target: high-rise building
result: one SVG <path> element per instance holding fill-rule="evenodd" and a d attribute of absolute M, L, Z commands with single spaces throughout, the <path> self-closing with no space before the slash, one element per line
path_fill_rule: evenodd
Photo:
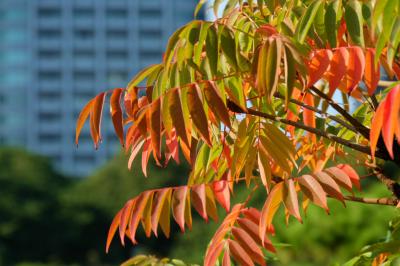
<path fill-rule="evenodd" d="M 0 0 L 0 143 L 22 146 L 50 157 L 58 168 L 67 173 L 83 176 L 105 161 L 118 150 L 118 140 L 113 134 L 112 123 L 104 121 L 102 128 L 105 141 L 98 151 L 94 151 L 88 128 L 82 132 L 78 150 L 74 145 L 75 123 L 80 110 L 89 99 L 95 96 L 98 92 L 117 87 L 124 87 L 136 72 L 147 65 L 160 61 L 169 36 L 176 29 L 193 19 L 193 10 L 199 0 L 31 0 Z"/>

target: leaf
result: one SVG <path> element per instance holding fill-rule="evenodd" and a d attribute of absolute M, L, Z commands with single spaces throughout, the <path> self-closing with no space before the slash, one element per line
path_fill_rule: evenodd
<path fill-rule="evenodd" d="M 331 50 L 325 49 L 321 49 L 314 52 L 313 51 L 312 57 L 309 63 L 307 64 L 309 77 L 308 84 L 307 86 L 310 87 L 316 82 L 320 79 L 321 79 L 323 75 L 328 68 L 330 64 L 330 60 L 332 56 L 332 54 Z"/>
<path fill-rule="evenodd" d="M 354 44 L 364 47 L 363 22 L 362 9 L 362 5 L 360 1 L 354 0 L 349 0 L 346 6 L 345 7 L 345 18 L 347 29 L 349 33 L 351 39 Z"/>
<path fill-rule="evenodd" d="M 236 51 L 235 40 L 232 32 L 228 27 L 224 26 L 221 30 L 219 27 L 220 33 L 220 42 L 221 48 L 227 60 L 231 67 L 235 68 L 233 69 L 238 69 L 238 63 L 236 59 Z"/>
<path fill-rule="evenodd" d="M 232 256 L 239 264 L 239 265 L 248 266 L 253 266 L 254 264 L 251 259 L 251 258 L 241 246 L 236 242 L 229 239 L 227 241 L 229 248 L 230 252 Z"/>
<path fill-rule="evenodd" d="M 223 100 L 218 91 L 218 88 L 215 83 L 216 82 L 210 81 L 208 82 L 207 82 L 204 88 L 205 99 L 207 100 L 208 105 L 213 112 L 224 124 L 230 128 L 231 128 L 231 126 L 228 109 L 225 105 Z"/>
<path fill-rule="evenodd" d="M 325 30 L 330 47 L 332 48 L 336 47 L 337 31 L 337 22 L 338 22 L 340 18 L 340 13 L 339 15 L 340 10 L 341 2 L 340 0 L 335 0 L 327 4 L 326 9 L 324 21 L 325 21 Z"/>
<path fill-rule="evenodd" d="M 209 248 L 207 251 L 204 262 L 204 266 L 215 266 L 219 256 L 223 249 L 225 245 L 225 241 L 221 241 L 215 248 L 211 250 Z"/>
<path fill-rule="evenodd" d="M 333 55 L 331 60 L 328 74 L 329 84 L 329 95 L 332 96 L 334 92 L 338 87 L 340 84 L 343 77 L 345 76 L 347 68 L 347 64 L 349 56 L 349 55 L 348 51 L 346 47 L 338 47 L 340 48 L 336 49 Z"/>
<path fill-rule="evenodd" d="M 122 210 L 121 215 L 120 223 L 119 228 L 119 235 L 123 246 L 125 245 L 124 241 L 126 229 L 131 216 L 131 212 L 134 205 L 135 205 L 135 201 L 133 200 L 129 200 L 125 205 Z"/>
<path fill-rule="evenodd" d="M 186 146 L 190 148 L 188 135 L 186 130 L 185 121 L 182 108 L 180 91 L 179 89 L 175 89 L 170 91 L 169 91 L 168 95 L 169 109 L 170 115 L 177 134 L 186 145 Z"/>
<path fill-rule="evenodd" d="M 362 48 L 354 46 L 354 47 L 349 48 L 349 58 L 347 71 L 344 81 L 343 79 L 344 84 L 343 86 L 344 92 L 349 93 L 350 93 L 356 88 L 358 84 L 361 80 L 364 72 L 365 64 L 365 59 L 364 54 Z"/>
<path fill-rule="evenodd" d="M 364 82 L 368 90 L 368 93 L 371 97 L 374 93 L 377 88 L 380 76 L 380 67 L 378 64 L 377 67 L 374 63 L 375 56 L 375 52 L 373 48 L 368 48 L 366 49 L 365 60 L 365 65 Z"/>
<path fill-rule="evenodd" d="M 399 122 L 400 102 L 400 85 L 397 85 L 391 89 L 391 90 L 387 95 L 385 99 L 383 118 L 387 119 L 383 121 L 382 134 L 383 140 L 391 158 L 394 159 L 393 148 L 393 144 L 394 136 L 396 128 L 400 126 Z"/>
<path fill-rule="evenodd" d="M 333 178 L 331 176 L 326 173 L 322 171 L 318 172 L 317 171 L 314 175 L 327 194 L 345 203 L 344 200 L 343 195 L 340 190 L 340 188 Z"/>
<path fill-rule="evenodd" d="M 157 160 L 161 158 L 161 129 L 162 125 L 161 118 L 161 98 L 156 99 L 151 105 L 150 114 L 150 132 L 153 150 L 154 156 Z"/>
<path fill-rule="evenodd" d="M 324 171 L 331 175 L 331 176 L 340 186 L 344 188 L 350 192 L 352 192 L 352 183 L 349 177 L 350 176 L 347 176 L 345 172 L 340 169 L 336 167 L 331 167 L 324 170 Z"/>
<path fill-rule="evenodd" d="M 377 145 L 380 134 L 381 128 L 382 130 L 384 115 L 385 101 L 382 101 L 379 105 L 375 112 L 375 113 L 371 122 L 371 125 L 375 125 L 370 129 L 370 142 L 371 154 L 373 158 L 375 157 L 376 145 Z"/>
<path fill-rule="evenodd" d="M 328 211 L 327 201 L 326 194 L 322 187 L 321 186 L 315 179 L 315 178 L 310 175 L 304 175 L 298 178 L 298 179 L 301 189 L 309 199 L 317 205 L 323 208 L 327 211 Z"/>
<path fill-rule="evenodd" d="M 161 215 L 165 204 L 169 211 L 169 206 L 170 198 L 172 190 L 169 188 L 163 188 L 165 189 L 158 190 L 154 197 L 154 205 L 152 210 L 151 219 L 152 230 L 153 232 L 156 236 L 158 235 L 157 230 Z M 166 232 L 166 236 L 170 235 Z M 163 214 L 163 216 L 167 216 L 166 214 Z M 169 213 L 168 215 L 168 219 L 169 221 Z"/>
<path fill-rule="evenodd" d="M 261 216 L 259 228 L 259 237 L 261 238 L 261 242 L 264 243 L 265 237 L 267 230 L 271 230 L 272 226 L 272 222 L 273 218 L 281 203 L 283 199 L 283 182 L 281 182 L 276 184 L 268 195 L 267 199 L 264 204 L 261 214 Z"/>
<path fill-rule="evenodd" d="M 200 215 L 204 220 L 208 221 L 208 218 L 206 210 L 206 200 L 205 185 L 203 184 L 199 185 L 197 185 L 192 187 L 192 202 L 193 206 Z"/>
<path fill-rule="evenodd" d="M 276 253 L 276 251 L 270 240 L 266 237 L 264 238 L 264 242 L 261 241 L 261 239 L 259 235 L 259 222 L 255 223 L 255 222 L 249 219 L 245 218 L 238 218 L 237 221 L 240 227 L 244 229 L 258 244 L 263 246 L 266 249 L 273 253 Z"/>
<path fill-rule="evenodd" d="M 173 215 L 175 220 L 183 233 L 185 230 L 185 216 L 186 200 L 188 193 L 188 187 L 187 186 L 183 186 L 176 188 L 173 193 L 172 202 Z"/>
<path fill-rule="evenodd" d="M 285 46 L 284 53 L 285 79 L 286 87 L 287 87 L 285 95 L 285 102 L 286 108 L 288 108 L 290 99 L 291 99 L 296 79 L 296 63 L 293 57 L 291 50 L 286 47 Z"/>
<path fill-rule="evenodd" d="M 268 52 L 267 57 L 265 78 L 266 84 L 266 91 L 267 101 L 270 101 L 277 88 L 278 81 L 278 77 L 280 72 L 280 66 L 282 50 L 282 42 L 280 38 L 276 37 L 270 39 L 270 43 L 268 47 Z"/>
<path fill-rule="evenodd" d="M 314 21 L 316 15 L 319 8 L 323 1 L 317 0 L 315 1 L 314 1 L 307 7 L 305 12 L 297 26 L 295 34 L 296 38 L 300 43 L 304 43 L 306 37 Z"/>
<path fill-rule="evenodd" d="M 303 116 L 304 124 L 310 127 L 315 128 L 316 128 L 316 119 L 315 114 L 313 111 L 306 108 L 304 108 L 303 111 Z M 310 106 L 314 107 L 314 96 L 310 93 L 306 93 L 304 96 L 304 103 Z M 311 136 L 311 140 L 315 143 L 316 143 L 316 135 L 312 133 L 308 133 L 309 136 Z"/>
<path fill-rule="evenodd" d="M 205 186 L 206 201 L 205 199 L 206 205 L 206 211 L 209 217 L 210 216 L 216 223 L 218 220 L 218 212 L 215 201 L 214 194 L 211 188 L 207 185 L 208 186 Z"/>
<path fill-rule="evenodd" d="M 258 157 L 258 166 L 260 174 L 260 177 L 263 184 L 266 188 L 268 193 L 270 188 L 272 177 L 271 168 L 269 160 L 267 153 L 261 144 L 260 147 Z"/>
<path fill-rule="evenodd" d="M 346 164 L 340 164 L 336 166 L 341 170 L 346 173 L 347 177 L 348 175 L 350 179 L 354 186 L 359 190 L 361 190 L 360 179 L 359 175 L 357 173 L 350 165 Z"/>
<path fill-rule="evenodd" d="M 116 215 L 113 220 L 109 229 L 109 230 L 106 243 L 106 253 L 108 253 L 111 242 L 114 236 L 119 225 L 122 211 L 122 208 Z"/>
<path fill-rule="evenodd" d="M 136 198 L 136 202 L 134 207 L 132 211 L 132 214 L 131 219 L 129 225 L 129 235 L 131 240 L 134 244 L 138 242 L 136 240 L 135 238 L 136 232 L 139 222 L 142 217 L 143 211 L 149 198 L 149 197 L 152 193 L 152 191 L 145 191 Z"/>
<path fill-rule="evenodd" d="M 229 248 L 225 248 L 225 249 L 222 262 L 222 266 L 230 266 L 231 264 L 230 259 L 230 255 Z"/>
<path fill-rule="evenodd" d="M 150 237 L 151 236 L 152 228 L 152 215 L 153 204 L 154 192 L 153 190 L 149 196 L 149 199 L 148 199 L 145 207 L 143 211 L 141 222 L 142 222 L 142 226 L 145 232 L 146 237 Z"/>
<path fill-rule="evenodd" d="M 155 65 L 151 65 L 145 68 L 137 74 L 136 75 L 129 83 L 127 87 L 128 92 L 130 91 L 147 77 L 153 73 L 154 72 L 161 70 L 163 66 L 161 65 L 163 64 L 153 64 Z"/>
<path fill-rule="evenodd" d="M 221 181 L 216 181 L 212 183 L 212 187 L 215 197 L 218 202 L 226 211 L 228 213 L 230 209 L 230 197 L 229 186 L 227 182 L 223 180 L 219 180 Z"/>
<path fill-rule="evenodd" d="M 99 94 L 94 98 L 94 102 L 92 106 L 91 116 L 91 120 L 93 124 L 91 126 L 93 134 L 93 139 L 95 146 L 96 150 L 98 148 L 98 144 L 101 140 L 102 139 L 101 134 L 101 124 L 102 112 L 105 98 L 106 94 L 107 93 L 103 92 Z"/>
<path fill-rule="evenodd" d="M 198 85 L 194 85 L 189 87 L 187 92 L 188 102 L 188 106 L 192 121 L 198 130 L 201 135 L 203 139 L 210 147 L 212 146 L 209 133 L 208 126 L 208 122 L 204 109 L 203 105 L 200 99 L 200 94 Z"/>
<path fill-rule="evenodd" d="M 124 146 L 124 140 L 123 121 L 123 117 L 122 110 L 120 104 L 121 99 L 122 97 L 122 93 L 124 89 L 120 88 L 116 88 L 118 89 L 114 89 L 110 99 L 110 112 L 112 117 L 112 121 L 114 126 L 115 131 L 119 139 L 122 146 Z"/>
<path fill-rule="evenodd" d="M 284 181 L 283 194 L 283 201 L 288 212 L 293 216 L 300 222 L 302 222 L 302 220 L 300 214 L 298 199 L 296 190 L 295 185 L 293 179 L 289 179 Z"/>
<path fill-rule="evenodd" d="M 81 111 L 77 120 L 76 125 L 76 133 L 75 142 L 77 146 L 78 144 L 79 136 L 84 124 L 88 117 L 94 104 L 94 98 L 87 103 Z"/>
<path fill-rule="evenodd" d="M 261 250 L 253 239 L 246 231 L 242 229 L 237 227 L 233 227 L 231 231 L 234 237 L 240 245 L 245 251 L 246 253 L 250 255 L 251 259 L 255 262 L 260 265 L 266 265 L 265 261 L 264 256 Z"/>
<path fill-rule="evenodd" d="M 206 46 L 205 46 L 207 57 L 209 61 L 210 68 L 213 75 L 217 75 L 219 60 L 219 41 L 217 32 L 215 26 L 211 26 L 208 30 L 207 36 L 206 39 Z"/>

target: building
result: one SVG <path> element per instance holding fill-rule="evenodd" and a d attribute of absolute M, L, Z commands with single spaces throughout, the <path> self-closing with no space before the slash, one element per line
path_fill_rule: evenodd
<path fill-rule="evenodd" d="M 0 5 L 0 140 L 1 144 L 18 145 L 50 157 L 58 168 L 69 174 L 84 176 L 111 157 L 118 148 L 118 141 L 113 133 L 112 122 L 104 121 L 102 129 L 105 140 L 98 151 L 94 151 L 88 128 L 84 128 L 78 150 L 74 145 L 75 123 L 80 110 L 89 99 L 95 96 L 98 92 L 117 87 L 124 87 L 137 71 L 147 65 L 160 61 L 169 36 L 176 29 L 193 19 L 193 10 L 199 0 L 8 0 L 1 0 Z"/>

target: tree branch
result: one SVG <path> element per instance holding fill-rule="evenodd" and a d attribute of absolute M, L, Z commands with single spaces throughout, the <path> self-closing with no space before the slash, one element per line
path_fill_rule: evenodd
<path fill-rule="evenodd" d="M 351 196 L 344 196 L 344 200 L 348 201 L 359 202 L 367 204 L 388 205 L 386 206 L 396 206 L 399 204 L 399 200 L 398 199 L 390 198 L 366 198 Z"/>
<path fill-rule="evenodd" d="M 376 175 L 377 179 L 383 183 L 393 194 L 397 199 L 400 199 L 400 184 L 393 180 L 387 177 L 383 174 L 381 169 L 377 168 L 375 168 L 374 170 L 373 168 L 373 173 Z"/>
<path fill-rule="evenodd" d="M 360 122 L 352 116 L 345 110 L 337 104 L 327 95 L 312 85 L 309 89 L 322 98 L 333 108 L 340 114 L 351 124 L 355 127 L 355 128 L 364 138 L 369 139 L 370 130 L 366 127 Z"/>
<path fill-rule="evenodd" d="M 360 145 L 341 138 L 335 135 L 331 134 L 319 129 L 307 126 L 301 123 L 296 122 L 269 114 L 265 113 L 249 108 L 247 110 L 243 110 L 232 101 L 228 100 L 227 105 L 228 109 L 233 112 L 252 115 L 265 118 L 274 121 L 293 126 L 307 131 L 335 142 L 342 145 L 346 146 L 354 150 L 370 155 L 370 147 L 368 146 Z M 389 160 L 388 159 L 387 155 L 377 151 L 375 155 L 377 157 L 385 160 Z"/>
<path fill-rule="evenodd" d="M 321 110 L 309 105 L 305 104 L 304 103 L 294 99 L 290 99 L 289 101 L 304 108 L 312 111 L 319 114 L 325 118 L 328 118 L 340 124 L 350 130 L 356 133 L 359 133 L 356 128 L 337 117 L 329 114 Z M 274 96 L 281 99 L 285 99 L 285 97 L 278 93 L 275 93 Z"/>

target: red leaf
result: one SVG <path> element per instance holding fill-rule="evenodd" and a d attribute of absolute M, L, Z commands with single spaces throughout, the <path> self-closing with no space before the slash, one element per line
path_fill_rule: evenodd
<path fill-rule="evenodd" d="M 357 173 L 350 165 L 346 164 L 340 164 L 336 166 L 348 175 L 353 185 L 359 190 L 361 190 L 360 179 L 359 175 Z"/>
<path fill-rule="evenodd" d="M 399 123 L 400 101 L 400 85 L 396 85 L 398 86 L 393 87 L 387 95 L 385 99 L 384 112 L 383 116 L 385 119 L 383 123 L 382 132 L 382 136 L 386 147 L 388 151 L 391 158 L 394 159 L 393 148 L 393 141 L 395 132 L 397 127 L 399 127 Z"/>
<path fill-rule="evenodd" d="M 111 242 L 115 234 L 120 222 L 120 219 L 122 211 L 121 209 L 116 215 L 113 220 L 109 229 L 109 230 L 106 243 L 106 253 L 108 253 Z"/>
<path fill-rule="evenodd" d="M 323 208 L 327 211 L 328 211 L 327 200 L 326 194 L 322 187 L 321 186 L 315 179 L 315 178 L 310 175 L 304 175 L 298 178 L 298 179 L 301 189 L 306 196 L 313 202 L 317 205 Z"/>
<path fill-rule="evenodd" d="M 312 57 L 309 63 L 308 64 L 308 70 L 309 76 L 308 85 L 306 86 L 310 87 L 322 77 L 325 72 L 328 68 L 330 63 L 330 59 L 332 56 L 332 52 L 329 50 L 325 49 L 321 49 L 313 52 Z"/>
<path fill-rule="evenodd" d="M 204 90 L 204 94 L 207 101 L 208 105 L 213 112 L 224 124 L 230 128 L 231 128 L 231 122 L 230 124 L 229 114 L 228 110 L 223 101 L 221 96 L 220 95 L 218 88 L 215 83 L 216 82 L 210 81 L 205 85 Z"/>
<path fill-rule="evenodd" d="M 205 184 L 201 184 L 192 187 L 192 202 L 193 206 L 200 215 L 201 217 L 207 221 L 208 221 L 208 218 L 206 210 L 206 199 L 205 188 Z"/>
<path fill-rule="evenodd" d="M 322 171 L 315 173 L 314 175 L 327 194 L 345 203 L 344 200 L 343 195 L 340 190 L 340 188 L 333 178 L 329 175 L 326 173 Z"/>
<path fill-rule="evenodd" d="M 331 175 L 331 176 L 340 186 L 344 188 L 350 192 L 352 192 L 352 183 L 349 177 L 346 173 L 339 168 L 335 167 L 331 167 L 329 168 L 324 170 L 324 172 L 326 172 Z"/>
<path fill-rule="evenodd" d="M 176 130 L 177 134 L 186 145 L 188 147 L 190 147 L 189 142 L 189 138 L 185 125 L 185 121 L 182 108 L 180 90 L 176 89 L 172 90 L 168 93 L 169 110 L 173 124 Z"/>
<path fill-rule="evenodd" d="M 230 252 L 233 257 L 239 264 L 239 265 L 248 266 L 254 266 L 254 263 L 253 263 L 251 258 L 246 252 L 237 242 L 233 241 L 230 239 L 227 240 L 228 243 Z"/>
<path fill-rule="evenodd" d="M 230 256 L 229 248 L 225 248 L 225 249 L 222 262 L 222 266 L 229 266 L 231 265 Z"/>
<path fill-rule="evenodd" d="M 119 234 L 121 241 L 121 242 L 124 247 L 124 241 L 126 229 L 131 216 L 131 212 L 133 207 L 135 204 L 135 200 L 129 200 L 125 205 L 122 210 L 121 215 L 119 230 Z"/>
<path fill-rule="evenodd" d="M 315 113 L 312 111 L 308 109 L 304 108 L 303 112 L 303 116 L 304 124 L 310 127 L 316 128 L 316 122 Z M 304 97 L 304 103 L 310 106 L 314 107 L 314 98 L 312 94 L 308 93 L 306 93 Z M 316 142 L 316 138 L 315 134 L 309 133 L 308 133 L 314 143 Z"/>
<path fill-rule="evenodd" d="M 105 92 L 102 92 L 94 98 L 94 102 L 92 106 L 91 117 L 92 125 L 91 123 L 92 129 L 92 135 L 96 150 L 98 148 L 98 144 L 101 140 L 102 139 L 101 134 L 101 122 L 103 106 L 106 94 Z"/>
<path fill-rule="evenodd" d="M 76 133 L 75 142 L 77 146 L 78 144 L 79 136 L 82 129 L 86 120 L 88 117 L 91 111 L 92 107 L 94 103 L 94 99 L 93 99 L 89 101 L 81 111 L 77 120 L 76 127 Z"/>
<path fill-rule="evenodd" d="M 348 60 L 349 54 L 346 48 L 344 47 L 340 47 L 334 52 L 330 65 L 330 69 L 328 73 L 329 85 L 329 95 L 332 96 L 337 87 L 340 85 L 342 79 L 346 73 L 346 67 Z"/>
<path fill-rule="evenodd" d="M 259 236 L 259 223 L 255 224 L 252 220 L 245 218 L 239 218 L 238 217 L 237 222 L 241 228 L 242 228 L 260 245 L 261 245 L 271 252 L 276 253 L 276 251 L 272 244 L 272 242 L 266 237 L 264 237 L 264 242 L 261 242 L 261 238 Z"/>
<path fill-rule="evenodd" d="M 347 93 L 351 93 L 357 86 L 358 84 L 361 80 L 364 72 L 365 64 L 365 59 L 363 51 L 361 47 L 353 46 L 355 47 L 352 47 L 348 48 L 349 54 L 349 58 L 347 66 L 347 70 L 345 78 L 342 82 L 341 87 L 343 91 Z"/>
<path fill-rule="evenodd" d="M 122 110 L 120 104 L 122 93 L 124 89 L 120 88 L 116 88 L 113 92 L 110 99 L 110 112 L 112 117 L 112 121 L 114 126 L 115 131 L 119 139 L 122 146 L 124 146 L 124 142 L 123 121 L 123 117 Z"/>
<path fill-rule="evenodd" d="M 211 252 L 207 252 L 205 258 L 204 262 L 204 266 L 215 266 L 219 256 L 223 249 L 225 245 L 225 241 L 222 241 L 213 249 L 206 250 Z"/>
<path fill-rule="evenodd" d="M 374 63 L 375 54 L 375 50 L 372 48 L 368 48 L 366 49 L 365 60 L 365 65 L 364 82 L 368 90 L 368 94 L 371 95 L 374 93 L 378 85 L 379 80 L 380 76 L 380 68 L 379 63 L 376 67 Z"/>
<path fill-rule="evenodd" d="M 218 202 L 226 211 L 227 212 L 229 212 L 230 208 L 230 195 L 228 183 L 224 180 L 219 180 L 221 181 L 216 181 L 212 183 L 212 187 L 215 197 Z"/>
<path fill-rule="evenodd" d="M 145 142 L 143 147 L 142 156 L 142 170 L 145 176 L 147 177 L 147 169 L 148 161 L 150 156 L 151 146 L 151 140 L 149 137 Z"/>

